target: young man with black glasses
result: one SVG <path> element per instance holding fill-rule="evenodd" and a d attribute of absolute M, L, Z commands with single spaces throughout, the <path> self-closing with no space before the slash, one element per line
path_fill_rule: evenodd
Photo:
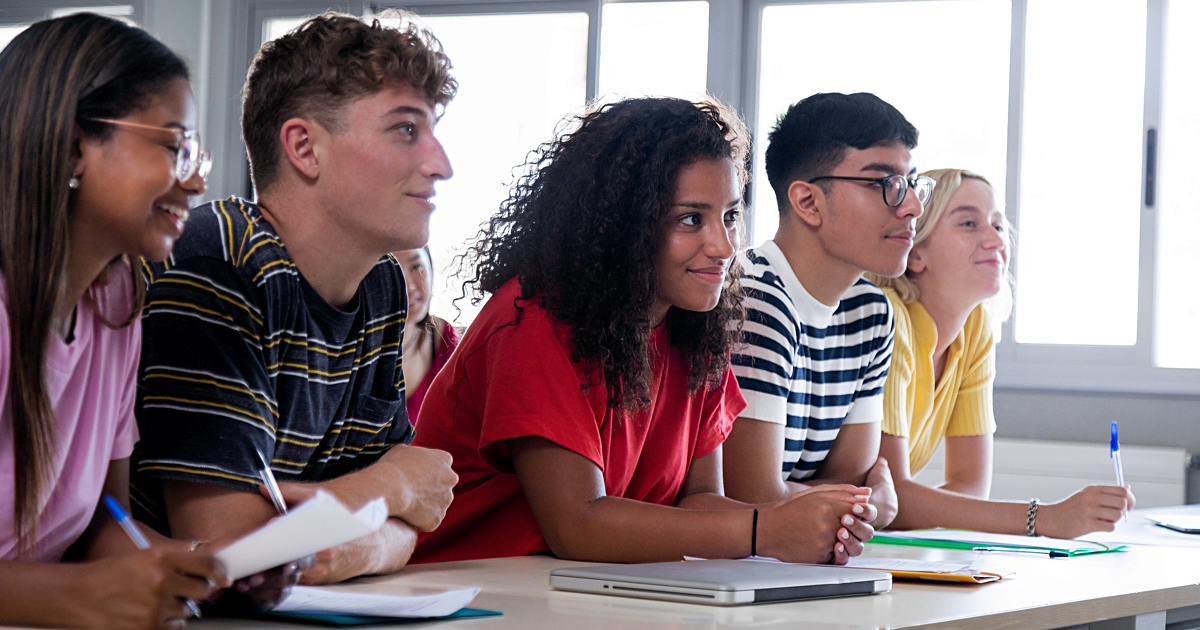
<path fill-rule="evenodd" d="M 743 253 L 743 286 L 748 295 L 744 343 L 734 348 L 733 367 L 749 406 L 736 421 L 724 448 L 725 486 L 729 497 L 748 502 L 772 502 L 812 488 L 842 483 L 869 487 L 879 514 L 873 525 L 884 528 L 894 517 L 898 505 L 886 461 L 878 457 L 883 389 L 892 350 L 894 322 L 884 293 L 861 277 L 865 271 L 892 277 L 903 273 L 914 234 L 914 223 L 933 190 L 933 181 L 915 175 L 910 150 L 917 145 L 918 131 L 893 107 L 872 94 L 816 94 L 791 106 L 770 134 L 765 166 L 781 215 L 775 238 Z"/>

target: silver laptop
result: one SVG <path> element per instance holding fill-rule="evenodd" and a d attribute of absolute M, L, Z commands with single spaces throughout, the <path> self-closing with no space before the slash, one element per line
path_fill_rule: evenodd
<path fill-rule="evenodd" d="M 891 575 L 884 572 L 837 567 L 734 560 L 708 560 L 620 565 L 602 565 L 555 569 L 550 572 L 550 586 L 560 590 L 640 598 L 726 606 L 759 603 L 872 594 L 889 591 L 891 587 Z"/>

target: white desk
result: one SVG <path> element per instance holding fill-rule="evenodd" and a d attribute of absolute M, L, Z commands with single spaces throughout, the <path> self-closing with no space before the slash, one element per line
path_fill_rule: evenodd
<path fill-rule="evenodd" d="M 896 581 L 891 593 L 873 596 L 725 608 L 553 591 L 548 587 L 548 573 L 552 568 L 583 564 L 539 556 L 412 566 L 395 575 L 359 580 L 342 588 L 387 592 L 398 587 L 418 586 L 448 588 L 479 585 L 484 588 L 471 607 L 503 611 L 505 616 L 408 624 L 406 628 L 506 630 L 568 629 L 572 630 L 716 628 L 808 628 L 823 630 L 992 628 L 1051 629 L 1091 624 L 1091 630 L 1155 630 L 1190 619 L 1200 619 L 1200 544 L 1190 547 L 1140 546 L 1127 552 L 1055 560 L 1033 556 L 869 544 L 867 556 L 972 562 L 975 568 L 1018 572 L 1016 578 L 985 585 L 957 585 Z M 258 628 L 296 628 L 287 624 L 227 619 L 207 619 L 190 625 L 198 629 Z M 1135 511 L 1128 522 L 1112 536 L 1153 533 Z"/>

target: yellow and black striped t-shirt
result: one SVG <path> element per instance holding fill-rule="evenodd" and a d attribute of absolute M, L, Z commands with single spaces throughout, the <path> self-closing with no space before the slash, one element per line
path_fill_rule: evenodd
<path fill-rule="evenodd" d="M 137 517 L 167 533 L 160 481 L 170 479 L 214 484 L 251 492 L 257 492 L 257 449 L 270 457 L 273 470 L 281 480 L 320 481 L 337 477 L 372 463 L 390 446 L 412 440 L 412 427 L 405 411 L 401 340 L 406 314 L 405 284 L 399 264 L 390 255 L 380 260 L 359 286 L 353 301 L 341 310 L 326 303 L 299 273 L 284 244 L 253 203 L 232 198 L 193 209 L 184 234 L 166 261 L 144 266 L 148 281 L 137 411 L 140 439 L 132 459 L 132 499 Z"/>

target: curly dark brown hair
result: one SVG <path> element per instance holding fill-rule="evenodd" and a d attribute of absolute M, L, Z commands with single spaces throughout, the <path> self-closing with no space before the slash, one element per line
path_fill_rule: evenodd
<path fill-rule="evenodd" d="M 601 371 L 608 389 L 609 407 L 635 410 L 650 403 L 650 311 L 657 297 L 653 258 L 661 245 L 679 171 L 696 161 L 732 159 L 743 191 L 748 179 L 749 137 L 741 120 L 722 105 L 669 98 L 648 98 L 620 101 L 567 121 L 572 129 L 531 152 L 520 177 L 497 214 L 482 226 L 476 241 L 461 258 L 466 278 L 462 291 L 477 303 L 515 277 L 521 279 L 521 300 L 536 298 L 551 316 L 571 326 L 574 361 L 586 361 L 588 375 Z M 689 391 L 718 384 L 728 365 L 729 348 L 744 316 L 736 258 L 727 273 L 728 281 L 715 308 L 705 313 L 669 308 L 670 343 L 682 353 L 691 368 Z"/>

